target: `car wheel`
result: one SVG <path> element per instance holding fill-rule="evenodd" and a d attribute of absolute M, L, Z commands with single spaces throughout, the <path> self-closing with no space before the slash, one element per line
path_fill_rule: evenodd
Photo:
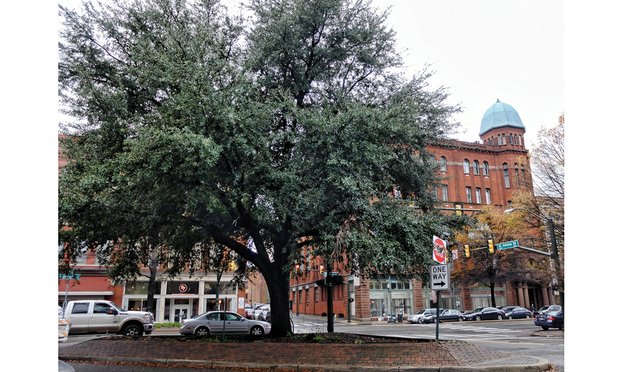
<path fill-rule="evenodd" d="M 480 316 L 476 316 L 475 320 L 476 318 L 476 321 L 480 321 L 481 319 L 481 317 Z"/>
<path fill-rule="evenodd" d="M 549 327 L 545 326 L 540 327 L 545 331 L 549 330 Z"/>
<path fill-rule="evenodd" d="M 195 330 L 195 335 L 199 337 L 205 337 L 210 335 L 210 332 L 208 328 L 203 326 L 199 327 Z"/>
<path fill-rule="evenodd" d="M 497 317 L 498 320 L 503 320 L 503 317 L 500 313 Z M 511 316 L 510 319 L 512 319 Z"/>
<path fill-rule="evenodd" d="M 126 325 L 123 329 L 123 332 L 122 332 L 124 336 L 133 337 L 139 337 L 143 335 L 143 328 L 139 325 L 134 323 Z"/>
<path fill-rule="evenodd" d="M 264 330 L 262 327 L 258 326 L 253 326 L 250 330 L 250 334 L 255 336 L 259 336 L 264 335 Z"/>
<path fill-rule="evenodd" d="M 459 322 L 462 322 L 464 319 L 460 317 L 458 319 Z"/>
<path fill-rule="evenodd" d="M 513 316 L 511 315 L 507 317 L 509 318 L 508 319 L 512 320 L 513 318 Z"/>
<path fill-rule="evenodd" d="M 529 314 L 526 314 L 526 318 L 529 319 L 531 318 Z"/>

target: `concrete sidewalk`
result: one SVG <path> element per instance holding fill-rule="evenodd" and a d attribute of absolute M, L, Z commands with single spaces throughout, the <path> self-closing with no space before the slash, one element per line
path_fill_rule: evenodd
<path fill-rule="evenodd" d="M 234 370 L 279 371 L 442 371 L 486 371 L 490 372 L 509 371 L 550 371 L 552 367 L 547 360 L 492 351 L 462 341 L 438 341 L 401 342 L 366 344 L 292 343 L 270 342 L 220 343 L 188 338 L 155 335 L 134 339 L 118 336 L 109 336 L 69 345 L 59 344 L 59 359 L 67 362 L 76 361 L 101 361 L 119 363 L 155 364 L 182 367 L 214 368 Z"/>

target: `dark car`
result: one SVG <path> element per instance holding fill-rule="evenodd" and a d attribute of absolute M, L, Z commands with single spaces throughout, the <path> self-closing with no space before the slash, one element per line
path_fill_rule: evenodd
<path fill-rule="evenodd" d="M 493 307 L 485 307 L 480 310 L 469 313 L 462 316 L 463 320 L 474 320 L 478 321 L 483 320 L 490 320 L 494 319 L 501 320 L 506 318 L 504 311 L 500 309 Z"/>
<path fill-rule="evenodd" d="M 519 306 L 506 306 L 501 309 L 501 310 L 505 312 L 505 317 L 509 319 L 528 319 L 532 317 L 533 315 L 531 311 L 523 307 Z"/>
<path fill-rule="evenodd" d="M 439 317 L 439 321 L 441 322 L 458 321 L 462 321 L 463 319 L 462 318 L 463 314 L 459 310 L 453 309 L 446 309 L 440 313 Z"/>
<path fill-rule="evenodd" d="M 535 325 L 540 327 L 545 331 L 551 328 L 557 328 L 560 330 L 564 330 L 564 325 L 563 310 L 558 310 L 556 311 L 548 311 L 544 313 L 538 315 L 535 319 Z"/>
<path fill-rule="evenodd" d="M 545 305 L 538 310 L 534 312 L 534 316 L 552 311 L 556 311 L 561 310 L 561 306 L 559 305 Z"/>

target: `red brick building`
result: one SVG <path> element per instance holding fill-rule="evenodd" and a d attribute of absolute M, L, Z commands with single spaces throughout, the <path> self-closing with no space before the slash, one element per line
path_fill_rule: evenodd
<path fill-rule="evenodd" d="M 511 208 L 513 190 L 524 187 L 531 189 L 532 183 L 528 153 L 524 141 L 525 128 L 516 110 L 511 106 L 498 100 L 482 116 L 479 142 L 465 142 L 457 140 L 443 140 L 430 144 L 427 149 L 440 162 L 439 181 L 435 189 L 436 206 L 445 213 L 461 213 L 472 214 L 479 211 L 484 204 Z M 334 286 L 334 312 L 337 316 L 358 319 L 380 319 L 386 314 L 409 314 L 430 306 L 434 301 L 432 292 L 417 280 L 397 280 L 388 276 L 378 280 L 363 279 L 340 271 L 342 280 Z M 325 288 L 321 284 L 319 272 L 314 266 L 310 271 L 303 267 L 299 275 L 293 274 L 290 282 L 292 311 L 305 314 L 326 315 L 327 309 Z M 511 304 L 536 307 L 555 302 L 550 289 L 537 287 L 527 283 L 507 283 L 496 288 L 495 293 L 498 306 Z M 454 288 L 441 294 L 441 307 L 467 310 L 482 306 L 490 306 L 490 292 L 486 287 Z M 349 302 L 349 297 L 355 301 Z"/>

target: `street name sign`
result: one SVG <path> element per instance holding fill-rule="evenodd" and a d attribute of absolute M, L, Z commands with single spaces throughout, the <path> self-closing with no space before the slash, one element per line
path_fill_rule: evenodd
<path fill-rule="evenodd" d="M 509 241 L 497 244 L 496 247 L 499 250 L 503 250 L 508 249 L 515 248 L 519 247 L 519 244 L 517 240 L 512 240 L 514 241 Z"/>
<path fill-rule="evenodd" d="M 450 274 L 448 269 L 448 265 L 444 264 L 445 265 L 438 265 L 430 266 L 429 270 L 430 274 L 431 290 L 444 290 L 449 289 L 450 281 Z"/>

